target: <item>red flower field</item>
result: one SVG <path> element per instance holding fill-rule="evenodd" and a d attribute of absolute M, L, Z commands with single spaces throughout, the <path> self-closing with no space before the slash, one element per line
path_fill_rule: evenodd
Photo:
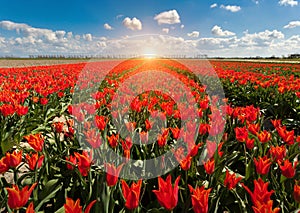
<path fill-rule="evenodd" d="M 211 212 L 248 212 L 263 213 L 300 211 L 300 174 L 298 160 L 300 152 L 300 64 L 212 61 L 205 63 L 200 60 L 142 59 L 137 58 L 124 61 L 117 60 L 71 64 L 0 69 L 0 212 L 192 212 L 202 213 Z"/>

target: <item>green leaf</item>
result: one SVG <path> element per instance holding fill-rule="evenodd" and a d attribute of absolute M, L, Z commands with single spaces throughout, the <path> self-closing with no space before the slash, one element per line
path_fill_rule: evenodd
<path fill-rule="evenodd" d="M 63 184 L 62 183 L 58 186 L 50 193 L 45 197 L 44 198 L 44 199 L 40 201 L 38 205 L 35 209 L 36 212 L 41 208 L 43 204 L 47 202 L 52 198 L 56 196 L 56 192 L 60 190 Z"/>

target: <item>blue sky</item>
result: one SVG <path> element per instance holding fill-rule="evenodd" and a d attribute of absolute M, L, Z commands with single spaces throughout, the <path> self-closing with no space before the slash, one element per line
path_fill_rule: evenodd
<path fill-rule="evenodd" d="M 257 56 L 286 55 L 292 53 L 300 53 L 300 3 L 296 0 L 242 0 L 238 1 L 230 0 L 203 1 L 195 0 L 142 0 L 138 1 L 130 0 L 112 0 L 98 1 L 86 0 L 60 1 L 56 0 L 48 1 L 30 0 L 32 1 L 12 0 L 4 3 L 0 10 L 0 56 L 9 55 L 24 56 L 42 54 L 105 54 L 124 53 L 129 54 L 129 49 L 133 53 L 144 53 L 171 54 L 181 54 L 191 55 L 201 53 L 211 56 Z M 140 46 L 147 46 L 143 50 Z"/>

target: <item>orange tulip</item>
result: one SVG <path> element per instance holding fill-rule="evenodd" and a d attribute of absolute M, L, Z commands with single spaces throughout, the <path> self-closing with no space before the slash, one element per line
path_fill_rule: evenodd
<path fill-rule="evenodd" d="M 30 146 L 38 152 L 42 151 L 44 142 L 44 140 L 41 134 L 42 133 L 36 133 L 38 134 L 33 134 L 26 136 L 23 137 L 27 140 L 27 141 Z"/>
<path fill-rule="evenodd" d="M 194 212 L 197 213 L 207 213 L 208 211 L 208 202 L 209 194 L 212 189 L 210 188 L 206 190 L 205 191 L 204 186 L 194 189 L 192 186 L 188 185 L 190 190 L 192 203 Z"/>
<path fill-rule="evenodd" d="M 80 201 L 79 197 L 76 201 L 76 202 L 72 199 L 70 198 L 66 198 L 66 203 L 64 205 L 65 213 L 82 213 L 82 206 L 80 206 Z M 93 201 L 89 203 L 84 212 L 85 213 L 89 213 L 91 209 L 96 202 L 96 200 L 93 200 Z"/>
<path fill-rule="evenodd" d="M 231 174 L 230 174 L 228 170 L 226 170 L 226 174 L 224 182 L 224 185 L 230 190 L 236 187 L 237 183 L 243 178 L 241 177 L 236 177 L 236 174 L 235 173 Z"/>
<path fill-rule="evenodd" d="M 44 155 L 38 156 L 38 153 L 29 153 L 31 154 L 26 154 L 26 156 L 25 157 L 29 166 L 30 170 L 34 171 L 37 167 L 37 169 L 40 168 L 42 164 L 44 159 Z"/>
<path fill-rule="evenodd" d="M 22 150 L 18 152 L 16 150 L 12 153 L 7 152 L 6 155 L 6 161 L 8 165 L 12 168 L 16 168 L 22 161 Z"/>
<path fill-rule="evenodd" d="M 11 188 L 6 187 L 6 189 L 8 193 L 8 206 L 12 209 L 18 209 L 26 205 L 33 190 L 37 184 L 38 183 L 34 183 L 30 188 L 28 191 L 28 186 L 26 186 L 21 190 L 19 189 L 17 185 L 13 185 L 13 187 Z"/>
<path fill-rule="evenodd" d="M 257 161 L 257 159 L 254 159 L 254 163 L 256 168 L 256 171 L 258 174 L 265 175 L 268 173 L 271 165 L 272 164 L 270 159 L 265 156 L 263 158 L 259 157 Z"/>

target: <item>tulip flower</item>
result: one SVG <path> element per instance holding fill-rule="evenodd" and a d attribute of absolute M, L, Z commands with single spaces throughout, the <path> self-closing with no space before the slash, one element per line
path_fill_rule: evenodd
<path fill-rule="evenodd" d="M 66 164 L 68 170 L 72 170 L 76 167 L 73 166 L 76 165 L 77 163 L 77 158 L 75 156 L 71 155 L 72 156 L 66 157 L 66 161 L 71 162 Z M 71 165 L 70 163 L 74 164 L 75 165 Z"/>
<path fill-rule="evenodd" d="M 258 132 L 258 136 L 257 134 L 259 140 L 261 143 L 265 143 L 269 141 L 270 141 L 271 137 L 271 133 L 265 130 L 263 131 L 259 133 Z"/>
<path fill-rule="evenodd" d="M 126 202 L 125 203 L 125 207 L 130 210 L 132 210 L 138 207 L 139 203 L 140 192 L 142 183 L 142 180 L 140 180 L 136 183 L 132 183 L 131 187 L 128 186 L 126 182 L 127 181 L 121 180 L 122 186 L 122 192 Z"/>
<path fill-rule="evenodd" d="M 44 143 L 44 140 L 41 134 L 42 133 L 36 133 L 38 134 L 33 134 L 26 136 L 23 137 L 27 140 L 27 141 L 30 146 L 36 151 L 38 152 L 42 151 Z"/>
<path fill-rule="evenodd" d="M 30 188 L 28 191 L 28 186 L 25 186 L 21 191 L 17 185 L 13 185 L 12 188 L 5 187 L 8 193 L 8 206 L 12 209 L 18 209 L 26 205 L 33 190 L 37 184 L 38 183 L 34 183 Z"/>
<path fill-rule="evenodd" d="M 282 175 L 288 178 L 293 178 L 295 176 L 297 163 L 296 161 L 293 165 L 287 158 L 283 163 L 283 165 L 280 165 L 280 167 Z"/>
<path fill-rule="evenodd" d="M 209 175 L 213 173 L 214 171 L 215 163 L 213 158 L 211 158 L 211 159 L 204 163 L 204 168 L 207 174 L 209 174 Z"/>
<path fill-rule="evenodd" d="M 78 162 L 78 168 L 82 176 L 87 176 L 91 165 L 92 163 L 92 155 L 90 152 L 90 156 L 87 151 L 83 151 L 82 154 L 80 154 L 76 152 L 73 154 L 75 155 Z"/>
<path fill-rule="evenodd" d="M 269 201 L 271 196 L 274 192 L 274 190 L 268 191 L 268 187 L 269 183 L 267 182 L 265 183 L 260 177 L 258 180 L 254 180 L 254 189 L 253 193 L 244 183 L 241 183 L 241 184 L 246 191 L 250 194 L 252 201 L 252 202 L 254 205 L 255 206 L 260 206 L 260 205 L 265 203 L 265 204 Z"/>
<path fill-rule="evenodd" d="M 226 174 L 224 182 L 224 185 L 230 190 L 236 187 L 237 183 L 243 178 L 241 177 L 236 177 L 236 174 L 235 173 L 231 174 L 230 174 L 228 170 L 226 170 Z"/>
<path fill-rule="evenodd" d="M 171 175 L 168 175 L 165 182 L 161 177 L 158 177 L 158 181 L 159 189 L 157 190 L 153 190 L 153 192 L 156 196 L 161 206 L 168 210 L 172 210 L 176 207 L 178 200 L 178 192 L 179 188 L 178 185 L 180 178 L 180 176 L 177 177 L 174 184 L 174 187 L 172 187 L 171 179 Z"/>
<path fill-rule="evenodd" d="M 8 171 L 10 166 L 9 167 L 9 163 L 6 157 L 7 156 L 5 156 L 1 158 L 0 163 L 0 174 L 2 174 Z"/>
<path fill-rule="evenodd" d="M 119 139 L 119 135 L 118 134 L 116 135 L 112 134 L 114 135 L 108 136 L 107 135 L 107 139 L 109 143 L 109 144 L 112 148 L 116 148 L 118 144 Z"/>
<path fill-rule="evenodd" d="M 208 211 L 208 202 L 209 194 L 212 189 L 210 188 L 206 190 L 205 191 L 204 186 L 194 189 L 192 186 L 188 185 L 190 190 L 192 203 L 193 209 L 195 213 L 207 213 Z"/>
<path fill-rule="evenodd" d="M 286 155 L 286 148 L 283 144 L 282 146 L 275 146 L 277 147 L 272 146 L 270 147 L 269 152 L 273 161 L 283 161 L 283 160 Z"/>
<path fill-rule="evenodd" d="M 44 155 L 38 156 L 38 153 L 29 153 L 31 154 L 26 154 L 26 156 L 25 157 L 29 166 L 30 170 L 34 171 L 37 167 L 37 169 L 41 167 L 44 159 Z"/>
<path fill-rule="evenodd" d="M 235 130 L 236 139 L 240 142 L 245 142 L 248 137 L 248 129 L 247 131 L 246 127 L 237 127 L 233 130 Z"/>
<path fill-rule="evenodd" d="M 270 200 L 266 203 L 262 204 L 258 204 L 258 206 L 252 206 L 254 213 L 278 213 L 280 212 L 280 208 L 277 207 L 273 209 L 272 206 L 273 206 L 273 202 L 274 201 Z"/>
<path fill-rule="evenodd" d="M 293 196 L 295 201 L 299 203 L 300 203 L 300 185 L 296 184 L 294 186 Z"/>
<path fill-rule="evenodd" d="M 263 157 L 259 157 L 257 161 L 257 159 L 254 159 L 254 163 L 256 168 L 256 172 L 259 174 L 264 175 L 268 174 L 271 164 L 272 164 L 270 159 L 265 156 L 262 158 Z"/>
<path fill-rule="evenodd" d="M 107 122 L 108 121 L 106 116 L 98 115 L 95 116 L 95 121 L 96 125 L 100 131 L 103 131 L 105 129 Z"/>
<path fill-rule="evenodd" d="M 6 155 L 6 161 L 10 168 L 16 168 L 22 161 L 22 150 L 18 152 L 16 150 L 12 153 L 7 152 Z"/>
<path fill-rule="evenodd" d="M 27 208 L 26 211 L 26 213 L 35 213 L 34 208 L 33 202 L 31 202 Z"/>
<path fill-rule="evenodd" d="M 116 169 L 115 165 L 107 163 L 105 165 L 107 173 L 106 176 L 106 181 L 108 186 L 113 186 L 117 184 L 115 183 L 117 183 L 120 172 L 123 166 L 123 164 L 119 165 Z"/>
<path fill-rule="evenodd" d="M 80 201 L 79 197 L 76 201 L 76 202 L 72 199 L 70 198 L 66 198 L 66 203 L 64 205 L 65 213 L 82 213 L 82 206 L 80 205 Z M 93 201 L 89 203 L 84 212 L 85 213 L 89 213 L 91 209 L 96 202 L 96 200 L 93 200 Z"/>

